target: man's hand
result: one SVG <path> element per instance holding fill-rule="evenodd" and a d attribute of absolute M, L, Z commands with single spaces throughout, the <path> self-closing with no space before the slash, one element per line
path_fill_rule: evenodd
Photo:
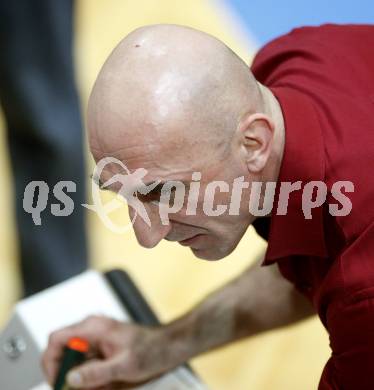
<path fill-rule="evenodd" d="M 88 362 L 73 370 L 68 376 L 69 384 L 74 388 L 82 389 L 115 388 L 114 382 L 135 383 L 147 381 L 178 366 L 193 357 L 233 341 L 296 322 L 314 314 L 314 310 L 309 301 L 281 276 L 277 267 L 260 267 L 260 262 L 252 266 L 231 282 L 212 293 L 192 310 L 169 324 L 153 328 L 127 324 L 104 317 L 90 317 L 82 322 L 52 334 L 46 351 L 43 358 L 43 363 L 47 378 L 52 384 L 56 377 L 63 350 L 69 339 L 75 337 L 86 339 L 92 348 L 96 359 Z"/>
<path fill-rule="evenodd" d="M 73 370 L 68 375 L 68 384 L 75 388 L 99 388 L 103 386 L 111 385 L 117 382 L 136 383 L 146 381 L 174 367 L 178 362 L 174 363 L 168 351 L 171 347 L 162 328 L 149 328 L 120 322 L 106 317 L 92 316 L 77 324 L 55 332 L 50 337 L 48 346 L 43 356 L 43 367 L 47 378 L 50 383 L 54 383 L 58 371 L 64 348 L 70 338 L 79 337 L 87 340 L 90 344 L 90 350 L 95 358 Z"/>

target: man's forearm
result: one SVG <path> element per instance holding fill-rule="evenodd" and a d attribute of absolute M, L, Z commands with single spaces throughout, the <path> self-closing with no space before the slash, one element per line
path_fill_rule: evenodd
<path fill-rule="evenodd" d="M 167 326 L 167 337 L 174 346 L 173 350 L 176 355 L 189 358 L 230 342 L 265 331 L 293 323 L 314 314 L 313 308 L 308 300 L 301 294 L 286 280 L 280 274 L 277 266 L 262 267 L 257 263 L 231 282 L 211 294 L 190 312 Z"/>

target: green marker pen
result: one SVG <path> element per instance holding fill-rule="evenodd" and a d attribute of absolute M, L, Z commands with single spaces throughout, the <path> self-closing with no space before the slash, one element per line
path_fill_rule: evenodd
<path fill-rule="evenodd" d="M 59 371 L 57 377 L 54 387 L 54 390 L 70 390 L 66 382 L 66 376 L 69 371 L 76 366 L 82 364 L 86 359 L 86 355 L 89 349 L 89 345 L 87 341 L 79 338 L 71 338 L 65 348 Z"/>

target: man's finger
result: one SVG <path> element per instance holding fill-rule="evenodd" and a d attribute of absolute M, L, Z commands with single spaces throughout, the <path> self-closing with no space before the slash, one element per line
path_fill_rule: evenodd
<path fill-rule="evenodd" d="M 69 372 L 67 376 L 67 381 L 68 385 L 74 388 L 81 389 L 87 389 L 92 388 L 103 387 L 109 385 L 117 380 L 115 376 L 116 370 L 117 372 L 115 365 L 118 363 L 112 359 L 104 361 L 100 360 L 92 360 Z"/>
<path fill-rule="evenodd" d="M 79 325 L 74 325 L 52 333 L 49 338 L 47 350 L 44 353 L 42 357 L 42 366 L 49 383 L 51 383 L 54 381 L 63 353 L 64 348 L 68 341 L 72 337 L 76 334 L 77 326 Z"/>
<path fill-rule="evenodd" d="M 70 339 L 74 337 L 77 337 L 85 339 L 89 342 L 91 348 L 97 349 L 96 348 L 100 335 L 102 335 L 103 329 L 106 325 L 107 326 L 105 317 L 100 317 L 92 316 L 77 324 L 69 326 L 61 330 L 52 333 L 49 338 L 48 347 L 42 358 L 42 365 L 46 376 L 49 383 L 53 383 L 57 375 L 64 349 Z"/>

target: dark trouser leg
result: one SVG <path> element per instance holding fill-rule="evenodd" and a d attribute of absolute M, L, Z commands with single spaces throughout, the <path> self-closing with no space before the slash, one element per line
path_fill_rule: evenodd
<path fill-rule="evenodd" d="M 84 162 L 82 140 L 82 129 L 78 99 L 75 85 L 72 55 L 72 21 L 73 5 L 71 0 L 9 0 L 0 2 L 0 97 L 8 129 L 9 148 L 15 181 L 15 202 L 21 254 L 21 266 L 26 296 L 34 293 L 80 272 L 87 267 L 86 242 L 83 209 L 80 204 L 84 202 Z M 26 185 L 33 180 L 43 180 L 49 185 L 50 191 L 47 208 L 41 215 L 42 226 L 35 226 L 30 215 L 23 210 L 23 196 Z M 58 203 L 53 194 L 53 187 L 59 180 L 71 180 L 77 184 L 77 192 L 69 194 L 75 205 L 74 211 L 69 217 L 56 217 L 51 214 L 50 203 Z"/>

